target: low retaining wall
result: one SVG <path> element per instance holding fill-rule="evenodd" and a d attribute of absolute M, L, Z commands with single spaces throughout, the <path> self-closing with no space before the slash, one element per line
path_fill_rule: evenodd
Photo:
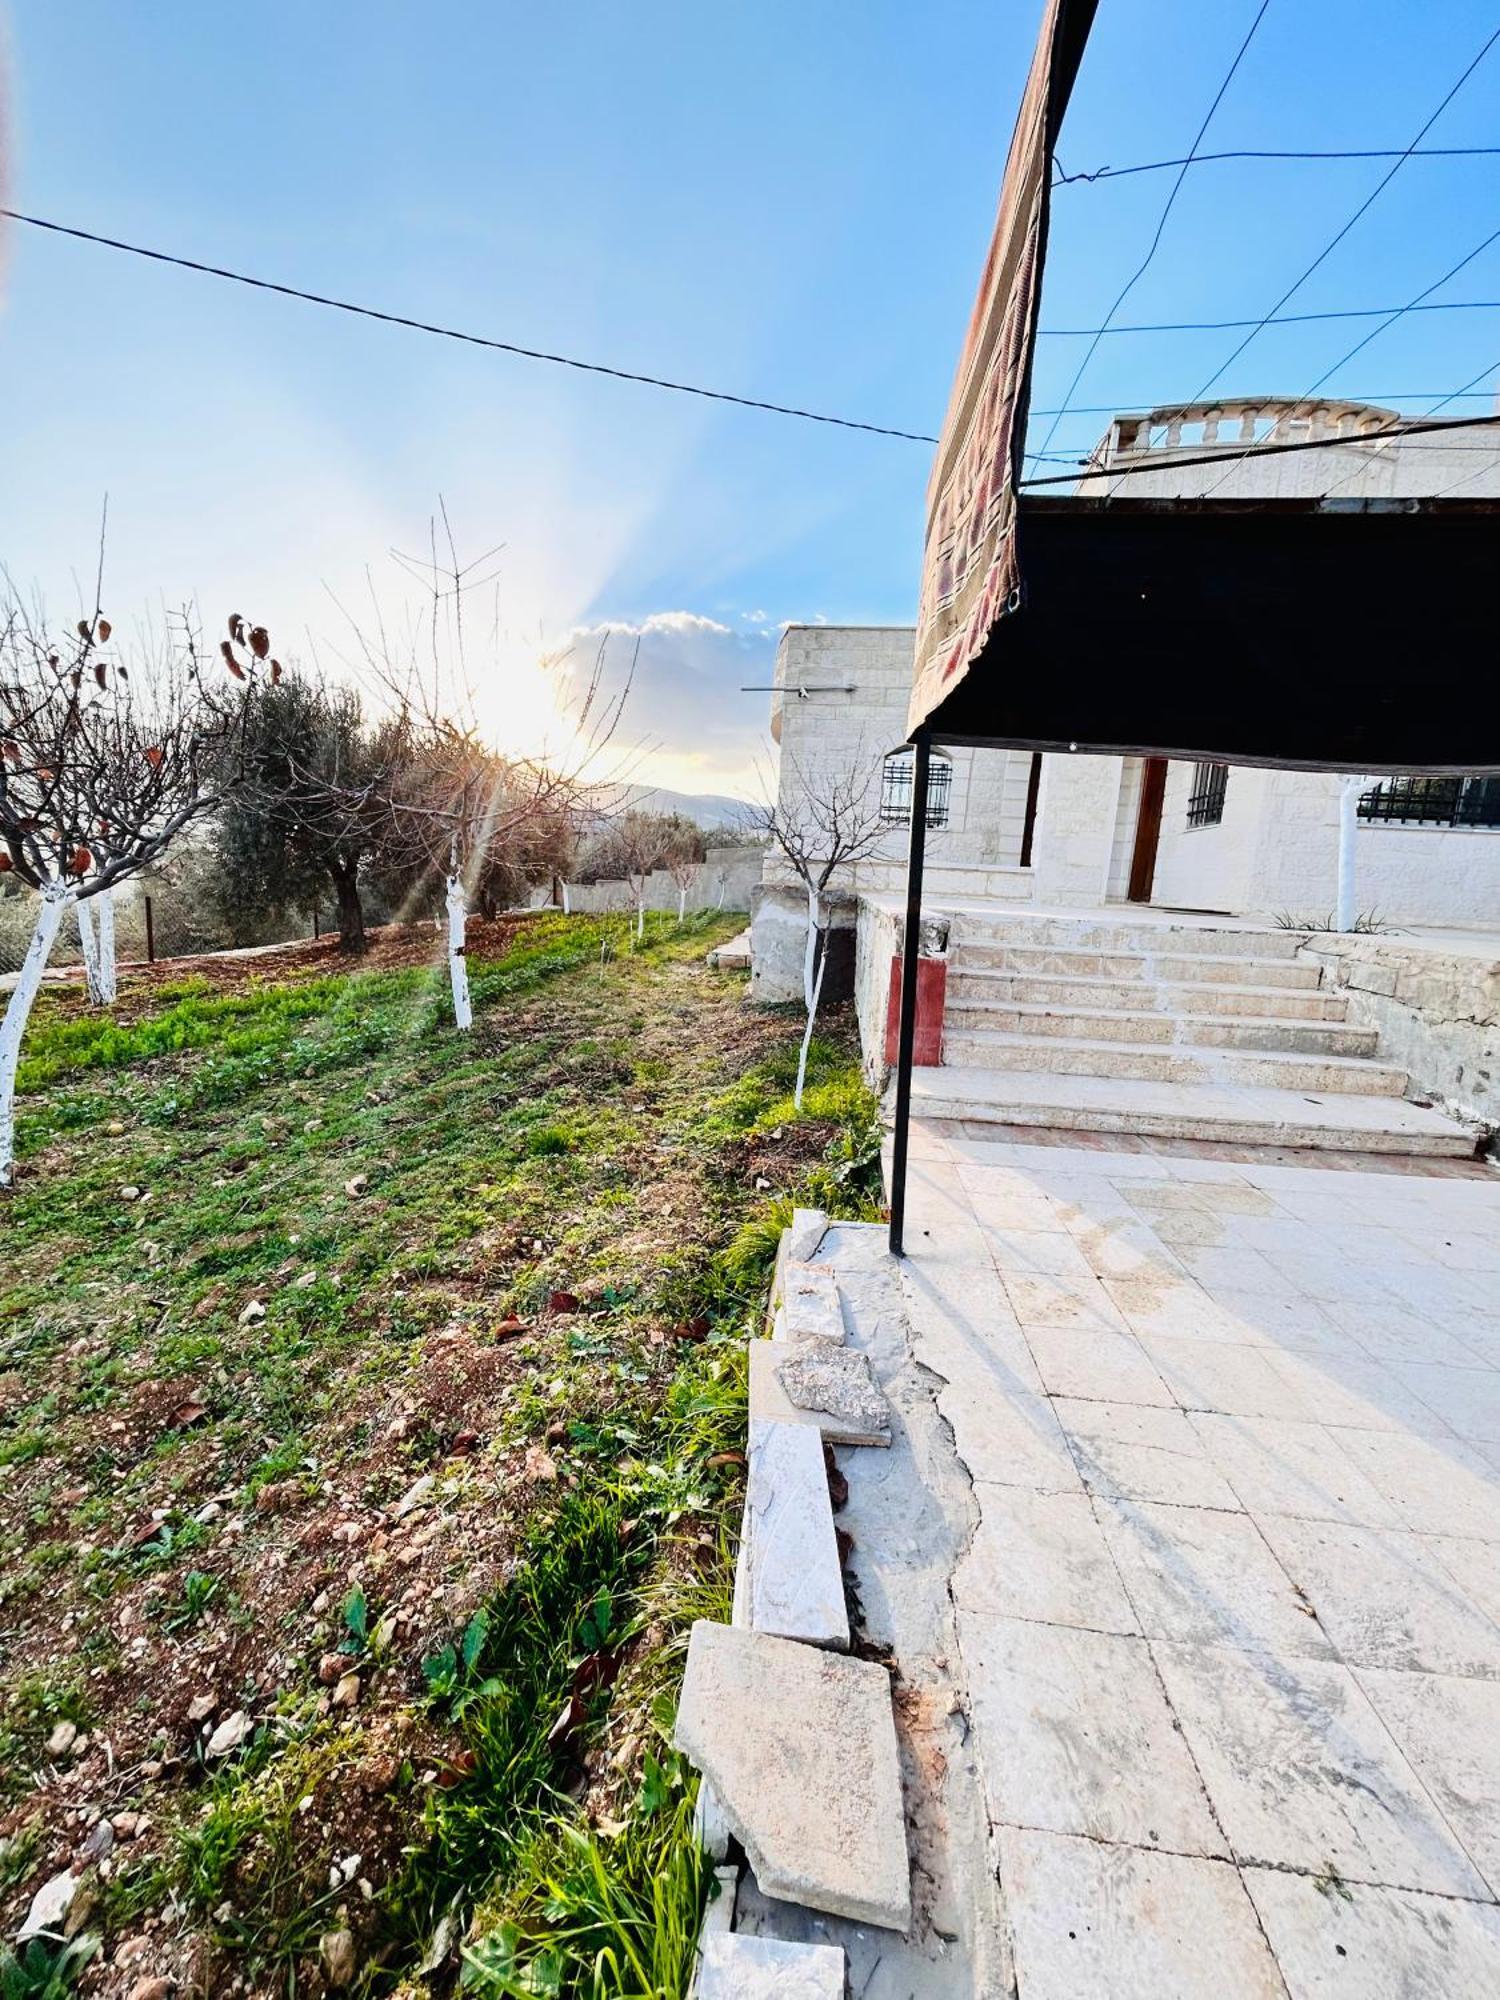
<path fill-rule="evenodd" d="M 856 929 L 855 974 L 854 993 L 865 1077 L 877 1090 L 883 1086 L 888 1070 L 886 1051 L 892 967 L 901 951 L 905 905 L 882 897 L 863 897 L 859 900 Z M 949 919 L 944 915 L 923 917 L 920 958 L 946 958 Z"/>
<path fill-rule="evenodd" d="M 704 862 L 699 864 L 685 904 L 689 911 L 720 909 L 739 911 L 751 908 L 751 892 L 760 879 L 764 856 L 760 847 L 709 848 Z M 627 880 L 607 879 L 588 884 L 568 883 L 569 908 L 578 913 L 602 913 L 635 908 L 635 895 Z M 657 870 L 646 878 L 645 908 L 677 913 L 680 888 L 667 870 Z M 549 899 L 551 891 L 543 890 L 541 895 Z"/>
<path fill-rule="evenodd" d="M 1348 994 L 1350 1020 L 1379 1030 L 1381 1059 L 1404 1066 L 1415 1085 L 1452 1114 L 1478 1120 L 1500 1132 L 1500 935 L 1492 945 L 1431 942 L 1408 936 L 1316 933 L 1299 949 L 1298 957 L 1319 963 L 1327 983 Z"/>

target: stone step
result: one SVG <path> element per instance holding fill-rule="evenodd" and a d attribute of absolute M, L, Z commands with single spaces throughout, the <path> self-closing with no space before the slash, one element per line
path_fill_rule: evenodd
<path fill-rule="evenodd" d="M 1008 1073 L 994 1070 L 944 1066 L 917 1068 L 913 1074 L 912 1113 L 917 1118 L 963 1121 L 976 1130 L 989 1126 L 1037 1127 L 1101 1134 L 1124 1134 L 1238 1145 L 1435 1157 L 1473 1157 L 1479 1135 L 1437 1112 L 1396 1097 L 1337 1093 L 1316 1098 L 1301 1090 L 1231 1088 L 1218 1085 L 1171 1085 L 1117 1078 Z"/>
<path fill-rule="evenodd" d="M 1144 954 L 1046 946 L 1039 947 L 960 940 L 950 944 L 950 963 L 959 970 L 990 969 L 1037 977 L 1091 977 L 1148 982 L 1225 984 L 1315 990 L 1322 981 L 1321 969 L 1312 963 L 1279 959 L 1254 959 L 1239 955 L 1148 956 Z"/>
<path fill-rule="evenodd" d="M 1182 982 L 1158 983 L 1142 979 L 1115 979 L 1081 976 L 1041 976 L 954 965 L 947 982 L 948 1011 L 956 1004 L 1020 1004 L 1133 1011 L 1148 1009 L 1198 1016 L 1243 1016 L 1337 1022 L 1347 1019 L 1348 996 L 1334 990 Z"/>
<path fill-rule="evenodd" d="M 1020 947 L 1061 948 L 1150 955 L 1189 955 L 1242 956 L 1271 960 L 1293 960 L 1308 933 L 1271 928 L 1159 923 L 1128 923 L 1020 916 L 1005 912 L 960 911 L 950 918 L 952 937 L 965 942 L 1007 943 Z"/>
<path fill-rule="evenodd" d="M 1162 1048 L 1105 1039 L 1055 1039 L 1036 1035 L 954 1029 L 944 1035 L 944 1064 L 973 1068 L 1137 1080 L 1177 1084 L 1207 1084 L 1400 1097 L 1408 1081 L 1405 1071 L 1376 1062 L 1333 1055 L 1307 1055 L 1198 1047 Z"/>
<path fill-rule="evenodd" d="M 1375 1054 L 1378 1031 L 1343 1023 L 1279 1018 L 1275 1016 L 1213 1016 L 1187 1015 L 1158 1009 L 1090 1011 L 1082 1007 L 1065 1008 L 971 1000 L 963 996 L 948 1001 L 944 1014 L 946 1033 L 983 1031 L 1067 1040 L 1126 1042 L 1154 1047 L 1217 1048 L 1369 1058 Z"/>

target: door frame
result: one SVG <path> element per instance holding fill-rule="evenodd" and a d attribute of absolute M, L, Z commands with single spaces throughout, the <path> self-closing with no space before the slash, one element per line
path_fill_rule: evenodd
<path fill-rule="evenodd" d="M 1149 904 L 1152 895 L 1159 844 L 1168 760 L 1163 757 L 1148 757 L 1143 760 L 1139 801 L 1127 895 L 1127 900 L 1133 903 Z"/>

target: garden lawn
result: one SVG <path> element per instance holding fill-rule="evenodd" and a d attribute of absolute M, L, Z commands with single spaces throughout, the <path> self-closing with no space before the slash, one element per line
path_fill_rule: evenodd
<path fill-rule="evenodd" d="M 438 1993 L 679 1996 L 707 1879 L 689 1828 L 694 1780 L 667 1740 L 688 1623 L 726 1610 L 744 1478 L 744 1337 L 762 1310 L 770 1255 L 793 1198 L 868 1216 L 876 1184 L 875 1104 L 860 1082 L 849 1021 L 830 1016 L 800 1117 L 789 1103 L 800 1020 L 744 1007 L 742 980 L 703 965 L 735 918 L 654 919 L 633 951 L 622 920 L 538 916 L 471 961 L 477 1024 L 456 1035 L 438 973 L 415 967 L 290 978 L 128 986 L 116 1020 L 46 992 L 23 1050 L 19 1184 L 0 1204 L 0 1933 L 12 1939 L 39 1888 L 65 1870 L 74 1878 L 67 1936 L 0 1960 L 0 1991 L 126 1996 L 153 1977 L 186 1994 Z"/>

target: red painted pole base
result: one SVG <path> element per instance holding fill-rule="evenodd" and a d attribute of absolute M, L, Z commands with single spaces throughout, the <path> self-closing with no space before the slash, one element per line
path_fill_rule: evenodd
<path fill-rule="evenodd" d="M 935 1066 L 941 1062 L 947 964 L 944 958 L 923 958 L 918 960 L 914 1060 L 916 1066 Z M 887 1065 L 894 1065 L 897 1061 L 903 964 L 902 955 L 896 954 L 891 966 L 886 1027 L 885 1058 Z"/>

